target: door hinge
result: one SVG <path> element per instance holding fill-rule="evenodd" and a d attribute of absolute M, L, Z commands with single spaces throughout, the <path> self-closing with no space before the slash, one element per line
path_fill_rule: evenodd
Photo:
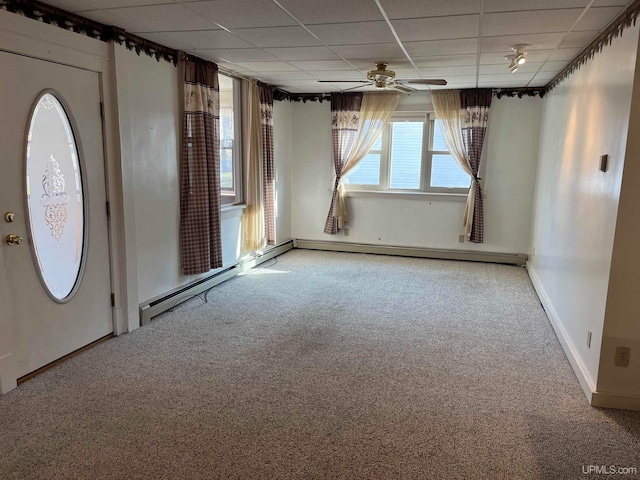
<path fill-rule="evenodd" d="M 108 200 L 106 203 L 106 211 L 107 217 L 111 218 L 110 217 L 110 203 Z"/>
<path fill-rule="evenodd" d="M 111 306 L 114 307 L 115 307 L 116 303 L 115 302 L 115 295 L 116 294 L 112 293 L 110 298 L 111 300 Z"/>
<path fill-rule="evenodd" d="M 104 107 L 104 103 L 102 102 L 100 102 L 100 115 L 103 120 L 105 116 Z"/>

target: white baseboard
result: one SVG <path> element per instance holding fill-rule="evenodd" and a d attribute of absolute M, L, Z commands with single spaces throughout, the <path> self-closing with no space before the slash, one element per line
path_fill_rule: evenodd
<path fill-rule="evenodd" d="M 640 411 L 640 396 L 597 391 L 595 382 L 588 373 L 584 365 L 573 344 L 569 338 L 554 308 L 544 290 L 535 269 L 527 262 L 527 270 L 534 287 L 570 363 L 591 406 L 595 407 L 634 410 Z"/>
<path fill-rule="evenodd" d="M 516 254 L 461 250 L 393 246 L 316 240 L 294 239 L 294 248 L 315 250 L 386 255 L 410 257 L 455 260 L 472 261 L 507 264 L 523 266 L 528 258 L 527 254 Z"/>
<path fill-rule="evenodd" d="M 640 396 L 634 395 L 617 394 L 604 392 L 596 392 L 593 393 L 591 405 L 595 407 L 610 408 L 619 409 L 640 411 Z"/>
<path fill-rule="evenodd" d="M 569 361 L 590 404 L 593 405 L 593 396 L 596 389 L 595 383 L 589 374 L 562 324 L 541 283 L 534 268 L 527 262 L 527 270 L 535 290 L 544 308 L 557 337 L 560 342 Z"/>
<path fill-rule="evenodd" d="M 0 357 L 0 394 L 4 394 L 16 388 L 17 384 L 16 379 L 13 368 L 13 355 L 10 353 Z"/>

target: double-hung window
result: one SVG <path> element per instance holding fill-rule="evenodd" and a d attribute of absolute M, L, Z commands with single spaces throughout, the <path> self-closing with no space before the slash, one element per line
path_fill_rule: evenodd
<path fill-rule="evenodd" d="M 467 193 L 470 185 L 470 178 L 457 164 L 448 151 L 441 131 L 433 116 L 425 113 L 409 113 L 407 114 L 395 114 L 389 124 L 364 158 L 346 176 L 344 180 L 348 190 L 365 190 L 415 193 L 419 192 L 438 193 Z"/>
<path fill-rule="evenodd" d="M 242 184 L 241 161 L 241 145 L 240 134 L 241 130 L 240 117 L 240 83 L 238 79 L 219 74 L 220 124 L 220 175 L 221 201 L 222 205 L 242 203 L 241 188 Z"/>

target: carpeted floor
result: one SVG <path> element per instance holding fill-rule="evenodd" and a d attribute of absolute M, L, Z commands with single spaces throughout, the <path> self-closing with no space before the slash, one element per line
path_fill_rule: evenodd
<path fill-rule="evenodd" d="M 206 305 L 198 297 L 155 319 L 151 325 L 100 345 L 31 380 L 0 399 L 0 479 L 480 479 L 551 479 L 636 478 L 640 475 L 585 475 L 582 470 L 593 464 L 640 467 L 640 413 L 590 408 L 523 269 L 498 265 L 296 250 L 210 291 Z"/>

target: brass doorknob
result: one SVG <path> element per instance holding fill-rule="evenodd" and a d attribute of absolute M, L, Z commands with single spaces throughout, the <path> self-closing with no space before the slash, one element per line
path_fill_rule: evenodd
<path fill-rule="evenodd" d="M 19 245 L 23 242 L 23 238 L 22 237 L 18 235 L 11 234 L 6 236 L 6 243 L 11 246 L 18 245 Z"/>

